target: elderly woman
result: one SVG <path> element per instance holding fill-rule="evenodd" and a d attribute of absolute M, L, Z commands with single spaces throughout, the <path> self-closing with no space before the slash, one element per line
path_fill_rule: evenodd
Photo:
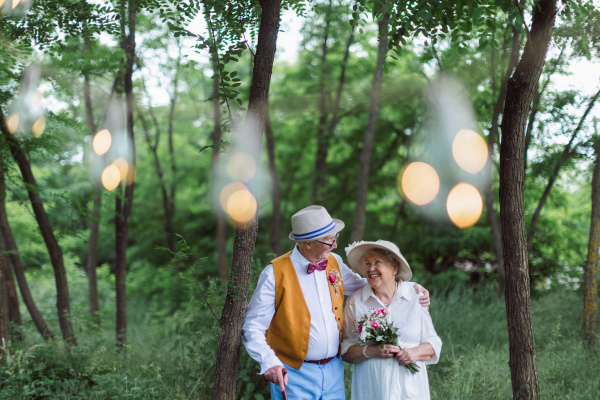
<path fill-rule="evenodd" d="M 419 305 L 418 296 L 405 281 L 411 279 L 412 271 L 396 245 L 387 241 L 379 240 L 375 242 L 357 242 L 346 248 L 348 263 L 354 270 L 367 278 L 368 284 L 348 299 L 343 320 L 343 341 L 341 346 L 342 360 L 353 365 L 352 399 L 371 400 L 430 399 L 426 364 L 437 364 L 441 348 L 441 340 L 435 331 L 427 309 Z M 374 342 L 366 343 L 359 339 L 359 320 L 379 309 L 382 315 L 386 315 L 393 326 L 397 328 L 397 343 L 381 345 Z M 419 369 L 414 375 L 406 366 L 414 363 Z"/>

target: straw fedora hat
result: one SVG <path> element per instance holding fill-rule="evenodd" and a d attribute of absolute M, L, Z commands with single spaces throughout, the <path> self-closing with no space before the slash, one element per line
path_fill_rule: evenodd
<path fill-rule="evenodd" d="M 367 241 L 354 242 L 345 249 L 347 256 L 348 263 L 353 270 L 365 276 L 365 264 L 364 255 L 370 250 L 374 250 L 381 249 L 390 251 L 395 257 L 399 265 L 399 271 L 397 275 L 402 281 L 408 281 L 412 276 L 412 271 L 409 265 L 397 246 L 392 242 L 381 240 L 373 242 Z"/>
<path fill-rule="evenodd" d="M 333 219 L 329 214 L 325 208 L 321 206 L 312 205 L 299 211 L 291 217 L 292 227 L 292 231 L 289 235 L 289 238 L 294 241 L 300 243 L 306 242 L 332 235 L 342 230 L 345 226 L 344 222 L 338 219 Z"/>

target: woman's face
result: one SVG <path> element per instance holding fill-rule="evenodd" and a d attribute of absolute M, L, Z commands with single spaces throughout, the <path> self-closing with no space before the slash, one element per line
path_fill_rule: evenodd
<path fill-rule="evenodd" d="M 372 253 L 365 258 L 365 274 L 369 284 L 375 290 L 387 287 L 393 284 L 395 285 L 395 276 L 399 269 L 389 262 L 385 256 L 379 253 Z"/>

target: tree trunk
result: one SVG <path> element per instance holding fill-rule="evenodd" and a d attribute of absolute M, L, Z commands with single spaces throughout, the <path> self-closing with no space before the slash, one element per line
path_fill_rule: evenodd
<path fill-rule="evenodd" d="M 92 320 L 96 326 L 100 325 L 99 307 L 96 272 L 97 264 L 97 253 L 99 230 L 102 186 L 99 179 L 95 177 L 94 181 L 92 201 L 92 212 L 90 224 L 90 230 L 88 242 L 88 250 L 86 262 L 86 269 L 88 277 L 90 312 Z M 88 72 L 84 72 L 84 76 L 83 95 L 87 122 L 93 137 L 97 132 L 97 128 L 94 118 L 90 90 L 90 80 Z M 84 54 L 88 54 L 87 50 L 88 46 L 87 41 L 87 36 L 84 34 Z"/>
<path fill-rule="evenodd" d="M 2 264 L 3 280 L 3 285 L 0 290 L 5 292 L 7 297 L 6 301 L 7 309 L 7 314 L 8 320 L 18 325 L 22 325 L 22 322 L 19 307 L 18 298 L 16 292 L 11 263 L 9 257 L 4 256 Z M 6 253 L 6 244 L 4 239 L 2 236 L 0 227 L 0 256 Z"/>
<path fill-rule="evenodd" d="M 271 178 L 272 188 L 272 199 L 273 209 L 271 225 L 270 242 L 272 251 L 278 255 L 282 253 L 281 240 L 281 201 L 280 188 L 277 170 L 275 162 L 274 145 L 274 140 L 269 111 L 267 109 L 265 121 L 265 129 L 266 145 L 268 156 L 268 165 Z"/>
<path fill-rule="evenodd" d="M 135 0 L 127 0 L 127 17 L 122 6 L 122 21 L 121 25 L 122 35 L 122 47 L 125 53 L 124 86 L 126 105 L 126 130 L 130 145 L 132 146 L 130 168 L 125 182 L 120 184 L 118 189 L 125 195 L 116 197 L 115 234 L 115 244 L 116 248 L 115 263 L 116 307 L 116 342 L 118 347 L 124 347 L 126 343 L 127 323 L 126 272 L 127 268 L 127 244 L 135 183 L 134 179 L 136 163 L 135 158 L 134 124 L 133 109 L 133 87 L 132 80 L 135 52 L 135 32 L 136 4 Z M 129 34 L 125 36 L 125 23 L 129 30 Z"/>
<path fill-rule="evenodd" d="M 165 240 L 167 247 L 170 251 L 175 251 L 174 234 L 174 230 L 172 224 L 172 217 L 171 213 L 172 207 L 170 203 L 170 198 L 169 190 L 157 150 L 160 136 L 160 127 L 156 118 L 153 117 L 155 129 L 155 138 L 154 143 L 151 137 L 148 125 L 143 113 L 138 108 L 138 117 L 142 125 L 142 130 L 153 160 L 155 169 L 159 182 L 164 215 L 164 224 Z M 153 114 L 150 104 L 149 107 L 149 114 Z"/>
<path fill-rule="evenodd" d="M 241 332 L 247 306 L 248 289 L 252 267 L 252 261 L 258 227 L 258 211 L 252 221 L 245 224 L 238 224 L 233 249 L 233 257 L 227 295 L 221 317 L 220 322 L 222 333 L 219 339 L 215 372 L 214 399 L 229 400 L 234 398 L 237 384 L 237 371 L 239 356 Z M 247 143 L 251 143 L 253 147 L 249 150 L 256 160 L 260 159 L 265 117 L 268 106 L 268 94 L 276 47 L 276 43 L 280 22 L 281 0 L 259 0 L 262 10 L 248 106 L 245 127 L 243 135 L 248 135 Z"/>
<path fill-rule="evenodd" d="M 571 154 L 571 151 L 574 141 L 582 127 L 586 118 L 594 106 L 600 94 L 600 89 L 590 100 L 587 108 L 581 118 L 578 125 L 572 134 L 570 140 L 563 150 L 562 156 L 558 161 L 549 179 L 545 189 L 539 201 L 530 223 L 527 243 L 529 252 L 531 249 L 532 241 L 535 234 L 541 211 L 559 174 L 560 170 Z"/>
<path fill-rule="evenodd" d="M 216 188 L 216 184 L 219 180 L 219 162 L 220 148 L 219 143 L 222 137 L 221 118 L 221 111 L 219 101 L 219 71 L 217 67 L 218 63 L 216 59 L 213 62 L 213 68 L 214 72 L 213 79 L 213 98 L 214 124 L 213 137 L 212 170 L 213 183 Z M 228 276 L 228 272 L 226 246 L 226 219 L 224 211 L 216 200 L 217 236 L 218 272 L 221 279 L 226 280 Z M 218 193 L 216 193 L 214 198 L 218 199 Z"/>
<path fill-rule="evenodd" d="M 362 240 L 365 226 L 366 210 L 366 202 L 371 158 L 373 149 L 380 104 L 381 91 L 388 39 L 388 26 L 390 15 L 387 10 L 391 0 L 386 0 L 381 9 L 378 23 L 379 37 L 378 56 L 377 63 L 374 75 L 369 114 L 361 155 L 355 208 L 352 231 L 350 237 L 350 242 Z"/>
<path fill-rule="evenodd" d="M 23 300 L 37 329 L 45 340 L 54 340 L 54 335 L 45 322 L 36 306 L 28 286 L 24 272 L 24 270 L 12 232 L 8 221 L 5 204 L 6 192 L 3 166 L 0 165 L 0 195 L 0 249 L 4 255 L 4 265 L 12 265 Z M 4 161 L 0 157 L 0 162 Z"/>
<path fill-rule="evenodd" d="M 488 138 L 488 159 L 484 171 L 486 177 L 483 191 L 486 208 L 486 215 L 490 226 L 494 251 L 498 265 L 497 274 L 498 289 L 497 290 L 497 298 L 504 296 L 505 282 L 505 277 L 504 262 L 502 250 L 502 239 L 498 219 L 494 207 L 494 203 L 495 195 L 492 190 L 492 171 L 494 147 L 498 133 L 498 120 L 504 106 L 508 81 L 514 70 L 518 62 L 518 58 L 520 49 L 519 35 L 519 30 L 513 27 L 512 32 L 512 44 L 509 62 L 506 72 L 502 80 L 499 94 L 493 110 L 492 122 Z"/>
<path fill-rule="evenodd" d="M 3 255 L 4 254 L 0 253 L 0 364 L 2 364 L 4 358 L 2 356 L 4 352 L 3 349 L 5 345 L 9 341 L 8 316 L 8 286 L 5 281 L 5 277 L 7 276 L 4 265 Z"/>
<path fill-rule="evenodd" d="M 169 198 L 168 203 L 170 207 L 169 212 L 170 219 L 168 225 L 171 238 L 168 242 L 174 252 L 175 246 L 175 233 L 174 226 L 175 212 L 176 208 L 175 203 L 176 196 L 177 168 L 175 158 L 174 146 L 173 142 L 175 113 L 178 97 L 179 78 L 182 54 L 182 48 L 179 40 L 177 41 L 179 50 L 176 66 L 176 70 L 173 81 L 173 91 L 171 98 L 169 117 L 168 136 L 168 144 L 170 159 L 171 178 L 168 186 Z"/>
<path fill-rule="evenodd" d="M 525 129 L 535 89 L 535 85 L 541 75 L 548 46 L 553 30 L 556 13 L 556 0 L 542 0 L 533 7 L 533 15 L 530 35 L 525 46 L 521 59 L 508 85 L 502 125 L 502 137 L 500 151 L 500 201 L 504 260 L 506 269 L 506 287 L 505 291 L 509 344 L 511 379 L 514 399 L 540 399 L 540 392 L 536 361 L 530 302 L 530 287 L 524 213 L 524 187 Z"/>
<path fill-rule="evenodd" d="M 3 259 L 2 267 L 4 274 L 3 280 L 5 285 L 5 289 L 8 296 L 7 303 L 9 320 L 18 325 L 22 325 L 22 321 L 20 312 L 18 299 L 15 288 L 12 265 L 10 257 L 6 256 Z M 11 250 L 8 245 L 9 240 L 5 238 L 10 234 L 12 238 L 8 222 L 5 205 L 6 201 L 6 188 L 5 181 L 4 160 L 0 154 L 0 255 L 5 254 L 9 254 Z M 4 225 L 9 229 L 2 229 Z"/>
<path fill-rule="evenodd" d="M 596 157 L 594 170 L 592 178 L 592 204 L 590 228 L 587 257 L 584 272 L 583 293 L 584 291 L 584 306 L 582 332 L 584 343 L 592 349 L 596 343 L 596 335 L 598 324 L 598 307 L 597 284 L 598 253 L 600 248 L 600 143 L 596 144 Z"/>
<path fill-rule="evenodd" d="M 67 278 L 62 255 L 62 251 L 55 237 L 47 215 L 44 208 L 39 189 L 34 177 L 28 160 L 24 152 L 17 141 L 10 133 L 7 128 L 4 114 L 0 110 L 0 127 L 13 157 L 19 166 L 29 197 L 37 223 L 49 253 L 50 259 L 54 272 L 57 291 L 57 306 L 59 323 L 63 338 L 67 344 L 74 346 L 77 344 L 71 323 L 69 297 Z M 16 265 L 15 272 L 17 272 Z"/>
<path fill-rule="evenodd" d="M 326 207 L 327 203 L 327 192 L 326 187 L 327 165 L 327 157 L 329 145 L 338 121 L 338 116 L 341 100 L 341 96 L 345 80 L 346 70 L 350 52 L 350 48 L 353 42 L 355 28 L 355 24 L 351 22 L 351 31 L 347 41 L 346 48 L 343 61 L 342 62 L 340 76 L 335 100 L 333 105 L 332 114 L 326 131 L 323 140 L 323 156 L 322 154 L 323 163 L 317 172 L 318 176 L 319 184 L 323 190 L 321 196 L 321 204 Z"/>
<path fill-rule="evenodd" d="M 327 150 L 324 141 L 328 114 L 327 105 L 327 88 L 326 81 L 328 77 L 327 58 L 328 49 L 327 44 L 331 22 L 332 0 L 329 0 L 329 5 L 325 15 L 325 25 L 322 43 L 321 62 L 321 73 L 319 85 L 320 91 L 319 110 L 320 114 L 317 129 L 317 144 L 315 160 L 315 168 L 312 192 L 311 195 L 311 204 L 323 204 L 323 195 L 325 191 L 325 176 L 321 173 L 326 163 Z"/>

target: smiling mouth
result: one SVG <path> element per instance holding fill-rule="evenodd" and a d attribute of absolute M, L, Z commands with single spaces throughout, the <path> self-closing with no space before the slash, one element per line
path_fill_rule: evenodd
<path fill-rule="evenodd" d="M 369 278 L 373 279 L 374 278 L 380 277 L 380 274 L 371 274 L 370 276 L 369 274 Z"/>

